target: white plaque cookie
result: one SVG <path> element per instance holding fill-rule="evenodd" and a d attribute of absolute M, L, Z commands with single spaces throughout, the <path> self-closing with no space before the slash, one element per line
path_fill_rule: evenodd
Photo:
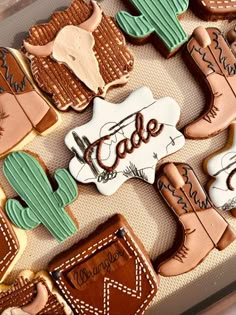
<path fill-rule="evenodd" d="M 94 98 L 94 113 L 91 121 L 70 131 L 65 138 L 65 142 L 68 148 L 75 154 L 74 158 L 70 161 L 69 169 L 74 178 L 83 183 L 95 183 L 99 192 L 105 195 L 111 195 L 129 178 L 139 178 L 151 184 L 154 184 L 156 165 L 162 158 L 177 151 L 183 147 L 185 143 L 185 137 L 175 128 L 180 118 L 180 108 L 176 101 L 169 97 L 166 97 L 159 100 L 155 100 L 150 89 L 146 87 L 142 87 L 134 92 L 123 102 L 119 104 L 110 103 L 99 98 Z"/>

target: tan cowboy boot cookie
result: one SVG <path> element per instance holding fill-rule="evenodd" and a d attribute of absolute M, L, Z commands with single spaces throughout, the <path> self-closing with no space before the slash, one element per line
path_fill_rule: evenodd
<path fill-rule="evenodd" d="M 182 227 L 182 242 L 180 246 L 174 254 L 157 266 L 157 271 L 163 276 L 176 276 L 187 272 L 197 267 L 210 252 L 215 248 L 221 251 L 236 239 L 236 234 L 222 216 L 216 210 L 209 199 L 191 167 L 187 164 L 177 163 L 168 163 L 163 168 L 160 174 L 157 178 L 157 188 L 164 199 L 177 217 L 178 221 Z"/>
<path fill-rule="evenodd" d="M 36 133 L 44 134 L 56 126 L 59 120 L 59 116 L 44 97 L 35 86 L 23 57 L 18 51 L 8 48 L 0 47 L 0 157 L 7 155 L 11 151 L 22 147 L 31 140 Z"/>
<path fill-rule="evenodd" d="M 197 119 L 185 127 L 184 133 L 187 138 L 196 139 L 205 139 L 216 135 L 228 127 L 233 120 L 236 119 L 236 58 L 221 32 L 216 28 L 209 28 L 197 27 L 187 45 L 184 57 L 189 67 L 198 81 L 202 84 L 207 96 L 206 106 L 207 110 Z"/>

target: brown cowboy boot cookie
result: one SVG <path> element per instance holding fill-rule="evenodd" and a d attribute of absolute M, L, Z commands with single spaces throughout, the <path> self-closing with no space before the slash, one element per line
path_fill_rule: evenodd
<path fill-rule="evenodd" d="M 185 127 L 184 133 L 187 138 L 196 139 L 203 139 L 217 135 L 218 133 L 227 128 L 236 117 L 236 58 L 233 53 L 221 32 L 216 28 L 209 28 L 197 27 L 188 43 L 185 51 L 184 58 L 195 78 L 199 81 L 207 95 L 206 107 L 207 108 L 203 115 Z"/>
<path fill-rule="evenodd" d="M 216 210 L 209 199 L 191 167 L 187 164 L 177 163 L 166 163 L 157 177 L 157 188 L 160 193 L 176 216 L 178 221 L 182 227 L 182 242 L 178 249 L 167 259 L 157 266 L 157 271 L 164 276 L 176 276 L 187 272 L 197 267 L 208 254 L 215 248 L 222 250 L 228 246 L 232 242 L 236 239 L 236 234 L 222 216 Z"/>
<path fill-rule="evenodd" d="M 190 0 L 190 6 L 197 16 L 204 20 L 211 21 L 229 19 L 227 20 L 232 20 L 236 18 L 236 5 L 235 0 Z"/>
<path fill-rule="evenodd" d="M 82 0 L 74 0 L 69 8 L 64 11 L 54 13 L 48 23 L 34 26 L 30 29 L 29 36 L 24 43 L 24 51 L 31 62 L 31 67 L 33 75 L 40 88 L 52 97 L 55 104 L 58 109 L 64 111 L 71 107 L 77 111 L 81 111 L 87 107 L 94 97 L 99 96 L 105 96 L 109 88 L 127 83 L 129 74 L 133 67 L 133 57 L 127 49 L 124 36 L 114 23 L 113 19 L 104 14 L 101 7 L 94 1 L 88 4 Z"/>
<path fill-rule="evenodd" d="M 55 110 L 51 107 L 49 103 L 37 89 L 34 85 L 33 81 L 29 74 L 28 70 L 22 56 L 16 50 L 8 48 L 0 47 L 0 157 L 7 154 L 19 145 L 22 146 L 31 139 L 33 135 L 33 131 L 42 134 L 56 126 L 59 118 Z"/>

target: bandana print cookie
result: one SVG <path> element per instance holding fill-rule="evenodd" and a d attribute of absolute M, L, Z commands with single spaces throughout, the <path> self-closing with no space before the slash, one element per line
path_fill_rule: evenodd
<path fill-rule="evenodd" d="M 203 188 L 193 170 L 188 164 L 180 163 L 166 163 L 157 176 L 157 188 L 160 193 L 167 204 L 174 213 L 182 229 L 180 236 L 181 244 L 179 248 L 169 257 L 157 265 L 157 270 L 161 275 L 166 277 L 175 276 L 188 272 L 197 267 L 210 252 L 215 248 L 222 250 L 231 244 L 236 238 L 236 233 L 222 216 L 217 212 Z"/>
<path fill-rule="evenodd" d="M 122 215 L 116 214 L 111 218 L 97 228 L 87 239 L 82 240 L 70 249 L 54 258 L 49 265 L 49 272 L 66 299 L 76 314 L 95 315 L 93 314 L 140 315 L 144 314 L 149 305 L 156 295 L 159 287 L 159 278 L 154 271 L 147 253 L 142 244 L 132 230 L 128 223 Z"/>
<path fill-rule="evenodd" d="M 10 272 L 13 268 L 16 263 L 20 258 L 26 246 L 27 242 L 26 233 L 19 229 L 12 226 L 6 215 L 3 210 L 6 198 L 4 193 L 0 187 L 0 246 L 0 283 L 3 282 L 6 277 Z"/>
<path fill-rule="evenodd" d="M 134 177 L 139 178 L 151 184 L 154 182 L 156 165 L 162 158 L 175 152 L 182 148 L 185 142 L 184 136 L 175 128 L 180 118 L 180 109 L 177 103 L 171 98 L 167 97 L 159 100 L 155 100 L 150 89 L 143 87 L 134 92 L 121 104 L 115 104 L 109 103 L 99 98 L 94 99 L 94 114 L 92 120 L 88 123 L 72 130 L 66 135 L 65 142 L 68 148 L 75 154 L 74 158 L 70 162 L 69 169 L 74 178 L 83 183 L 88 183 L 92 182 L 96 184 L 99 191 L 105 195 L 111 195 L 127 180 Z"/>
<path fill-rule="evenodd" d="M 190 0 L 190 6 L 192 9 L 201 19 L 209 21 L 223 20 L 224 19 L 232 20 L 236 18 L 236 4 L 235 0 Z"/>
<path fill-rule="evenodd" d="M 133 58 L 127 49 L 123 35 L 118 29 L 111 18 L 106 16 L 98 4 L 93 0 L 89 5 L 82 0 L 74 0 L 71 5 L 67 10 L 54 13 L 50 21 L 46 24 L 37 25 L 32 27 L 28 37 L 24 44 L 26 55 L 31 59 L 31 67 L 34 78 L 42 90 L 51 95 L 58 109 L 64 111 L 71 107 L 77 111 L 83 110 L 95 96 L 105 96 L 108 89 L 113 86 L 125 84 L 128 80 L 130 71 L 133 67 Z"/>
<path fill-rule="evenodd" d="M 209 195 L 215 205 L 219 208 L 225 211 L 230 210 L 235 217 L 236 215 L 236 177 L 235 178 L 236 170 L 236 122 L 230 125 L 230 130 L 229 139 L 227 145 L 220 152 L 216 152 L 204 161 L 204 167 L 207 173 L 212 177 L 212 181 L 209 182 L 208 187 Z"/>
<path fill-rule="evenodd" d="M 54 314 L 63 315 L 73 315 L 72 311 L 60 294 L 57 291 L 53 285 L 52 281 L 49 276 L 45 271 L 41 271 L 36 274 L 28 270 L 24 271 L 23 270 L 11 286 L 7 285 L 0 286 L 0 311 L 1 315 L 34 315 L 38 314 L 43 315 L 50 315 Z"/>
<path fill-rule="evenodd" d="M 170 57 L 179 50 L 182 45 L 186 42 L 188 38 L 179 21 L 178 17 L 182 16 L 188 8 L 189 0 L 124 0 L 124 2 L 131 5 L 131 10 L 137 11 L 141 14 L 135 17 L 126 12 L 120 12 L 116 15 L 116 19 L 119 25 L 124 32 L 124 33 L 128 35 L 134 43 L 141 44 L 150 39 L 166 58 Z"/>
<path fill-rule="evenodd" d="M 48 133 L 52 128 L 56 127 L 59 118 L 56 112 L 34 85 L 33 81 L 30 75 L 22 55 L 16 50 L 8 48 L 0 47 L 0 157 L 4 156 L 19 146 L 23 146 L 33 138 L 36 133 L 41 134 Z"/>
<path fill-rule="evenodd" d="M 215 136 L 216 135 L 229 126 L 236 117 L 236 58 L 233 53 L 223 35 L 217 28 L 209 28 L 197 27 L 187 45 L 184 56 L 186 62 L 196 79 L 201 82 L 207 94 L 206 106 L 207 108 L 203 115 L 185 127 L 184 133 L 187 138 L 196 139 L 203 139 Z"/>
<path fill-rule="evenodd" d="M 41 165 L 41 160 L 25 152 L 14 152 L 8 156 L 4 162 L 3 169 L 4 174 L 11 185 L 26 204 L 25 208 L 17 199 L 9 199 L 6 203 L 5 209 L 8 216 L 15 225 L 21 229 L 26 230 L 33 229 L 42 223 L 60 243 L 75 233 L 78 230 L 75 224 L 64 208 L 74 201 L 78 195 L 78 189 L 76 183 L 68 172 L 64 169 L 57 170 L 54 177 L 58 185 L 58 190 L 54 191 L 45 172 L 45 170 Z"/>

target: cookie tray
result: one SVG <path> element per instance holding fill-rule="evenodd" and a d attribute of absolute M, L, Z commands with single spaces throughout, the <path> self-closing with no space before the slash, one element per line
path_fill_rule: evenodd
<path fill-rule="evenodd" d="M 53 257 L 93 231 L 97 226 L 113 214 L 119 212 L 124 214 L 130 224 L 147 249 L 152 259 L 171 247 L 176 233 L 176 224 L 167 206 L 152 186 L 138 180 L 129 180 L 115 194 L 109 197 L 101 196 L 93 185 L 79 185 L 79 197 L 71 208 L 74 215 L 80 223 L 80 229 L 77 234 L 62 244 L 58 244 L 42 226 L 28 232 L 28 246 L 23 256 L 16 266 L 8 279 L 10 282 L 21 269 L 31 269 L 35 271 L 46 268 L 48 263 Z M 130 49 L 135 57 L 135 68 L 131 75 L 129 83 L 124 88 L 114 89 L 108 93 L 107 100 L 113 102 L 120 102 L 133 90 L 145 85 L 151 88 L 155 97 L 171 96 L 180 104 L 182 111 L 180 123 L 180 128 L 199 115 L 204 106 L 205 98 L 200 88 L 185 66 L 180 53 L 169 60 L 164 60 L 151 44 L 137 47 L 129 44 Z M 147 315 L 166 314 L 180 314 L 236 280 L 235 266 L 236 260 L 236 242 L 222 252 L 213 251 L 198 268 L 187 274 L 173 278 L 161 278 L 160 290 L 155 301 L 146 313 Z M 92 113 L 92 105 L 86 111 L 80 114 L 70 111 L 62 114 L 62 123 L 53 133 L 46 137 L 36 137 L 34 141 L 24 148 L 39 154 L 48 166 L 51 174 L 58 168 L 67 167 L 71 154 L 64 144 L 64 136 L 69 130 L 90 120 Z M 69 0 L 41 0 L 33 3 L 24 9 L 0 22 L 0 42 L 2 46 L 8 46 L 19 48 L 23 39 L 27 36 L 27 31 L 32 24 L 45 22 L 55 10 L 61 9 L 69 5 Z M 223 146 L 227 138 L 227 130 L 215 138 L 199 141 L 187 140 L 184 149 L 164 160 L 171 161 L 187 162 L 192 166 L 203 183 L 207 183 L 207 177 L 202 171 L 201 165 L 203 159 Z M 200 20 L 189 10 L 181 22 L 189 35 L 197 25 L 210 26 L 217 26 L 224 31 L 230 30 L 234 23 L 223 22 L 213 23 L 207 23 Z M 112 15 L 125 7 L 121 0 L 103 0 L 100 4 L 106 13 Z M 14 193 L 4 177 L 0 168 L 0 181 L 8 197 L 13 197 Z M 227 213 L 223 213 L 225 217 L 235 229 L 236 227 L 236 219 Z"/>

